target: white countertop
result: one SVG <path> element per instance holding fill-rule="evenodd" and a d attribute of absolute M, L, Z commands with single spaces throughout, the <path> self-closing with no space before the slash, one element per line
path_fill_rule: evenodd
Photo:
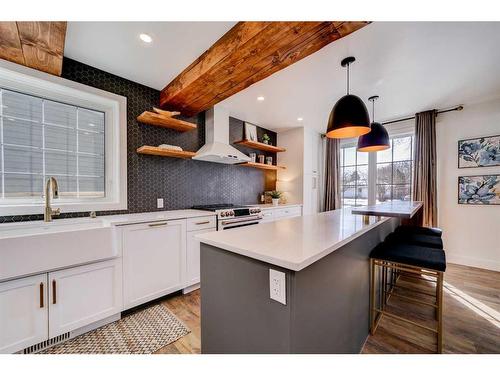
<path fill-rule="evenodd" d="M 280 204 L 277 206 L 275 206 L 271 203 L 267 203 L 269 204 L 262 204 L 250 205 L 254 207 L 259 207 L 262 209 L 275 209 L 291 207 L 301 207 L 302 205 L 303 204 L 290 203 Z"/>
<path fill-rule="evenodd" d="M 322 258 L 373 228 L 390 219 L 370 217 L 369 223 L 365 224 L 362 216 L 352 214 L 350 207 L 345 209 L 326 212 L 321 214 L 309 215 L 223 231 L 201 234 L 196 236 L 201 242 L 235 253 L 295 271 L 299 271 Z"/>
<path fill-rule="evenodd" d="M 162 211 L 142 213 L 118 215 L 112 215 L 98 216 L 97 218 L 102 220 L 112 225 L 124 225 L 144 222 L 157 221 L 181 219 L 209 216 L 215 216 L 215 212 L 201 210 L 187 209 L 179 210 Z"/>
<path fill-rule="evenodd" d="M 378 216 L 393 217 L 405 218 L 409 219 L 413 217 L 418 210 L 423 206 L 423 202 L 419 201 L 391 201 L 372 205 L 362 206 L 356 207 L 352 209 L 353 214 Z"/>

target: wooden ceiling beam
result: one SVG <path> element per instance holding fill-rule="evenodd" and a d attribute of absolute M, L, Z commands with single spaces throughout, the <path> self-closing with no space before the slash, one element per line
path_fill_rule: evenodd
<path fill-rule="evenodd" d="M 161 91 L 160 104 L 163 108 L 180 111 L 184 114 L 190 116 L 207 109 L 230 96 L 317 51 L 328 44 L 349 34 L 368 24 L 367 22 L 239 22 Z"/>
<path fill-rule="evenodd" d="M 67 22 L 49 22 L 37 21 L 35 22 L 0 22 L 0 58 L 4 59 L 55 75 L 61 75 Z"/>

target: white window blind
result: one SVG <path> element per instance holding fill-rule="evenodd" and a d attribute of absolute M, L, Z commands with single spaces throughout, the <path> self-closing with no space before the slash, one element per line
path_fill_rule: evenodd
<path fill-rule="evenodd" d="M 0 195 L 3 200 L 34 198 L 41 197 L 45 180 L 52 175 L 59 182 L 59 194 L 62 199 L 76 200 L 80 198 L 101 198 L 106 196 L 105 185 L 105 131 L 105 117 L 103 112 L 83 108 L 16 92 L 0 88 L 0 168 L 1 178 Z"/>

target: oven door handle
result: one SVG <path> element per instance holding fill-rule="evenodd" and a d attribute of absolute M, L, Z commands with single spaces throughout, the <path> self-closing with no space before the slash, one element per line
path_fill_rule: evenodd
<path fill-rule="evenodd" d="M 262 220 L 262 217 L 258 216 L 251 216 L 253 217 L 248 217 L 244 219 L 242 219 L 236 220 L 238 219 L 228 220 L 222 221 L 221 224 L 224 225 L 234 224 L 248 222 L 254 221 L 258 221 Z"/>

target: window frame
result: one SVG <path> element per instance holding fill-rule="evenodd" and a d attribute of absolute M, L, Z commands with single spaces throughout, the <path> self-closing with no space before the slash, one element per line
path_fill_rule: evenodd
<path fill-rule="evenodd" d="M 0 61 L 0 87 L 9 90 L 83 108 L 104 112 L 104 156 L 105 196 L 101 198 L 61 198 L 54 200 L 53 205 L 60 208 L 62 212 L 79 212 L 92 211 L 123 210 L 127 209 L 127 140 L 126 136 L 127 124 L 127 101 L 126 97 L 121 96 L 59 77 L 5 61 Z M 42 190 L 39 197 L 33 198 L 0 199 L 0 216 L 30 214 L 43 214 L 44 202 Z"/>
<path fill-rule="evenodd" d="M 414 162 L 414 124 L 410 121 L 404 122 L 385 127 L 388 131 L 390 139 L 412 136 L 411 156 L 412 168 L 411 167 L 410 188 L 410 196 L 412 192 L 413 176 Z M 377 165 L 379 164 L 377 160 L 377 152 L 368 152 L 368 205 L 376 204 L 376 196 L 377 180 Z M 358 146 L 357 145 L 357 139 L 342 139 L 340 143 L 340 149 Z M 393 150 L 391 150 L 391 162 L 381 162 L 384 163 L 391 164 L 392 172 L 391 181 L 394 182 L 394 163 Z M 343 188 L 343 175 L 341 175 L 341 179 L 342 183 L 341 188 L 341 199 L 342 207 L 344 207 Z M 388 184 L 388 186 L 393 186 L 397 185 L 402 186 L 406 186 L 409 184 Z M 393 190 L 391 187 L 391 200 L 393 196 Z M 404 162 L 410 160 L 402 160 L 397 162 Z M 342 165 L 340 173 L 342 173 L 343 167 Z M 353 206 L 345 206 L 348 207 L 355 207 Z M 341 158 L 342 156 L 342 149 L 341 151 Z"/>

